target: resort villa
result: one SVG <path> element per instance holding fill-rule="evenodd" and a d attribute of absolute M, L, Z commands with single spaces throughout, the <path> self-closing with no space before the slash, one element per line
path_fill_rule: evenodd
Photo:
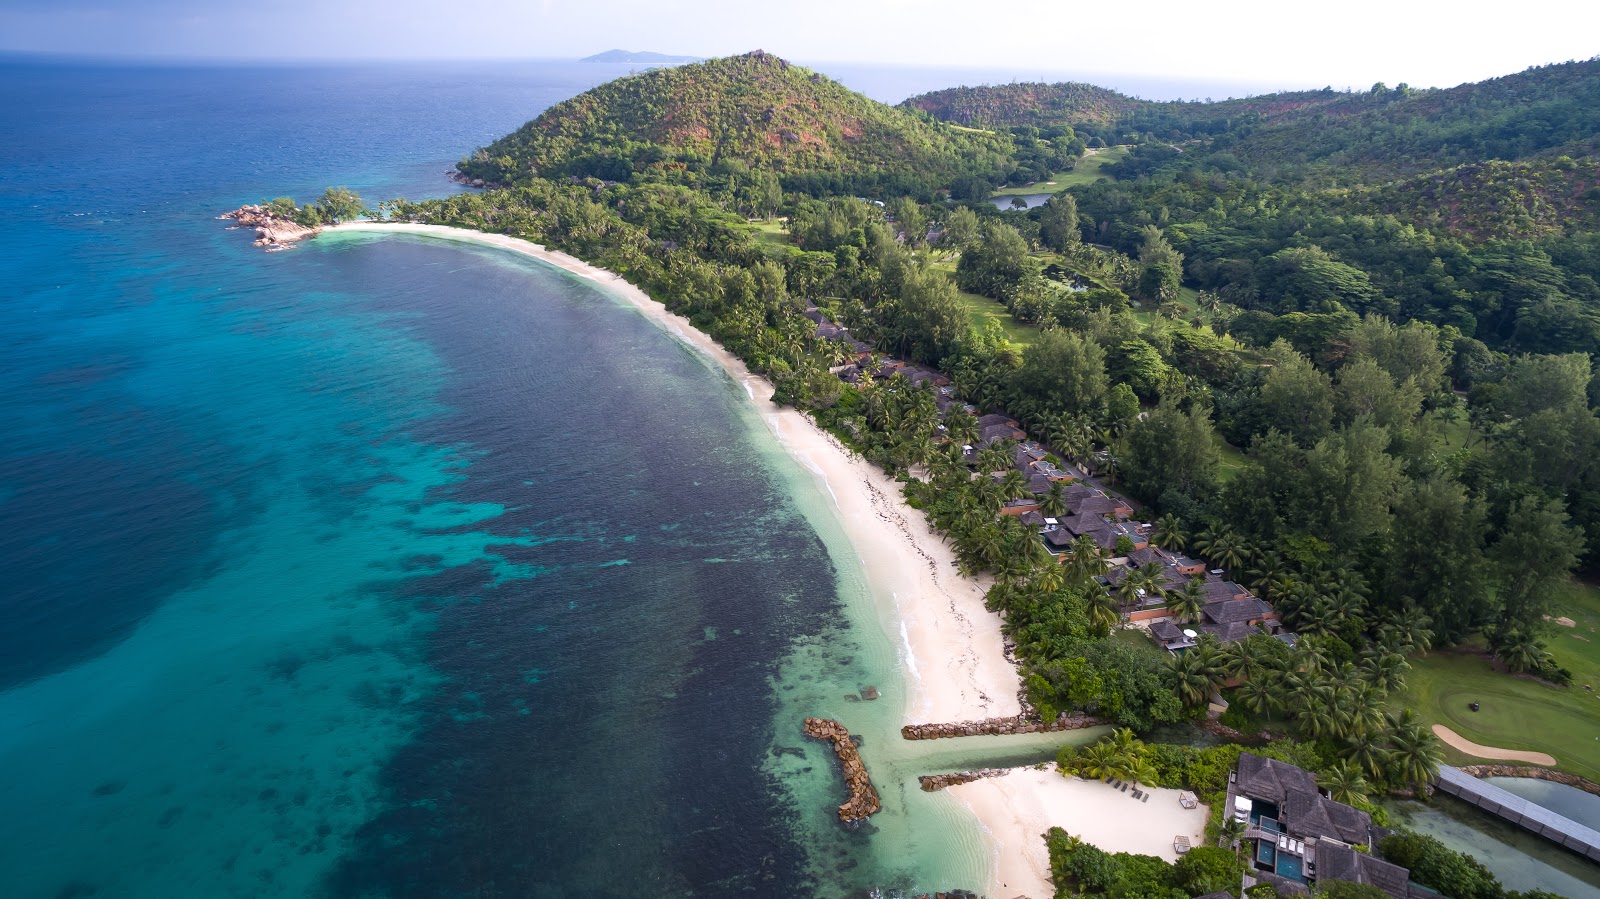
<path fill-rule="evenodd" d="M 1306 894 L 1314 883 L 1329 881 L 1346 881 L 1374 886 L 1396 899 L 1419 899 L 1437 895 L 1410 883 L 1409 870 L 1370 855 L 1371 844 L 1385 832 L 1374 826 L 1368 813 L 1323 796 L 1312 774 L 1297 766 L 1243 752 L 1228 782 L 1226 803 L 1232 820 L 1243 826 L 1242 838 L 1249 864 L 1244 884 L 1269 883 L 1282 895 Z"/>

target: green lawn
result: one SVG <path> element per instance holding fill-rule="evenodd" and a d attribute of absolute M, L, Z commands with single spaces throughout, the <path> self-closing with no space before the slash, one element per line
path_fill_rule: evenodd
<path fill-rule="evenodd" d="M 974 329 L 982 328 L 988 321 L 997 321 L 1008 339 L 1018 344 L 1026 346 L 1032 343 L 1039 332 L 1034 327 L 1017 322 L 1010 314 L 1004 305 L 992 299 L 976 294 L 965 292 L 959 292 L 959 299 L 966 308 Z"/>
<path fill-rule="evenodd" d="M 1225 484 L 1233 479 L 1246 465 L 1247 457 L 1244 451 L 1227 442 L 1220 433 L 1213 432 L 1213 437 L 1219 451 L 1218 479 L 1221 483 Z"/>
<path fill-rule="evenodd" d="M 749 222 L 748 226 L 752 229 L 754 239 L 759 243 L 766 245 L 786 247 L 791 246 L 789 235 L 786 228 L 786 223 L 781 219 L 775 218 L 757 222 Z"/>
<path fill-rule="evenodd" d="M 992 196 L 1008 196 L 1028 194 L 1055 193 L 1077 186 L 1086 186 L 1101 180 L 1107 180 L 1111 177 L 1100 172 L 1102 166 L 1120 161 L 1127 156 L 1130 148 L 1123 146 L 1100 149 L 1095 155 L 1081 157 L 1072 171 L 1057 174 L 1045 181 L 1019 187 L 1007 187 L 996 191 Z"/>
<path fill-rule="evenodd" d="M 1428 724 L 1442 723 L 1471 740 L 1489 746 L 1547 752 L 1556 757 L 1560 769 L 1600 782 L 1600 694 L 1584 686 L 1600 687 L 1600 595 L 1594 587 L 1573 584 L 1554 599 L 1555 615 L 1573 618 L 1577 628 L 1554 627 L 1547 641 L 1559 664 L 1574 672 L 1573 686 L 1559 688 L 1496 671 L 1486 656 L 1472 650 L 1431 652 L 1426 658 L 1413 658 L 1404 700 Z M 1459 763 L 1484 762 L 1447 749 L 1447 761 Z M 1470 702 L 1480 702 L 1479 712 L 1470 711 Z"/>

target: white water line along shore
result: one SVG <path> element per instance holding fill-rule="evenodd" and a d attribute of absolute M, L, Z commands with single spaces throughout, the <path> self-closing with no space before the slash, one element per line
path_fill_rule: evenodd
<path fill-rule="evenodd" d="M 927 524 L 922 513 L 907 506 L 894 479 L 850 451 L 801 412 L 772 403 L 772 385 L 682 317 L 671 312 L 617 274 L 522 239 L 459 228 L 414 224 L 354 222 L 335 226 L 337 232 L 375 232 L 423 236 L 498 247 L 546 262 L 590 281 L 637 308 L 650 321 L 717 364 L 735 380 L 784 450 L 817 479 L 863 567 L 874 602 L 893 612 L 907 702 L 903 723 L 953 722 L 1019 715 L 1019 672 L 1004 654 L 1000 617 L 983 607 L 986 583 L 957 573 L 954 553 Z M 1107 785 L 1072 784 L 1053 772 L 1028 772 L 966 784 L 950 793 L 976 817 L 991 846 L 989 895 L 1043 899 L 1053 894 L 1042 835 L 1051 825 L 1064 824 L 1072 831 L 1089 838 L 1105 823 L 1097 818 L 1109 810 L 1081 801 Z M 1162 821 L 1160 841 L 1170 839 L 1171 825 Z M 1133 811 L 1125 799 L 1112 805 L 1118 812 Z"/>
<path fill-rule="evenodd" d="M 908 702 L 906 723 L 962 721 L 1019 714 L 1017 668 L 1004 655 L 1000 616 L 984 608 L 985 584 L 957 573 L 954 552 L 930 528 L 921 513 L 905 504 L 896 481 L 846 448 L 801 412 L 771 402 L 772 385 L 716 342 L 619 275 L 519 238 L 445 226 L 396 223 L 350 222 L 326 230 L 333 232 L 374 232 L 426 236 L 498 247 L 540 260 L 592 282 L 634 306 L 652 322 L 719 365 L 741 385 L 763 421 L 789 455 L 817 477 L 862 565 L 876 602 L 891 605 L 900 624 Z"/>

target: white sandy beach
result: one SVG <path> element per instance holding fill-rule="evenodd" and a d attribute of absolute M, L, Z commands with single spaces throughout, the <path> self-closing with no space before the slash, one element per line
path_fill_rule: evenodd
<path fill-rule="evenodd" d="M 363 231 L 414 234 L 495 246 L 536 258 L 592 281 L 638 308 L 647 318 L 714 361 L 738 381 L 784 449 L 818 479 L 834 503 L 842 527 L 862 561 L 872 592 L 882 602 L 892 602 L 901 627 L 902 657 L 908 680 L 907 723 L 960 721 L 1019 714 L 1017 670 L 1004 656 L 999 616 L 983 608 L 984 586 L 957 573 L 953 551 L 931 532 L 922 514 L 906 505 L 894 480 L 850 452 L 803 414 L 771 403 L 772 386 L 699 330 L 617 275 L 560 252 L 508 236 L 434 225 L 356 222 L 336 226 L 339 232 Z"/>
<path fill-rule="evenodd" d="M 988 895 L 1010 898 L 1020 896 L 1045 899 L 1053 895 L 1048 854 L 1042 835 L 1056 825 L 1106 851 L 1148 854 L 1175 862 L 1174 836 L 1187 836 L 1192 845 L 1202 845 L 1209 810 L 1203 805 L 1191 810 L 1180 807 L 1177 789 L 1150 788 L 1148 802 L 1132 798 L 1132 787 L 1125 793 L 1105 783 L 1063 776 L 1051 764 L 1046 771 L 1033 768 L 1014 769 L 1006 774 L 949 787 L 948 791 L 973 811 L 990 837 L 995 853 Z"/>

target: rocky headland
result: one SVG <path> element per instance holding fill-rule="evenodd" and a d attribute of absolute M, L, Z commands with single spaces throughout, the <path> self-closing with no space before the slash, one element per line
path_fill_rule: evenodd
<path fill-rule="evenodd" d="M 288 249 L 301 240 L 316 234 L 320 229 L 316 227 L 307 227 L 291 219 L 276 215 L 261 205 L 247 204 L 238 209 L 221 214 L 218 219 L 230 219 L 239 223 L 233 227 L 246 227 L 255 229 L 257 237 L 253 244 L 265 247 L 270 251 Z"/>

